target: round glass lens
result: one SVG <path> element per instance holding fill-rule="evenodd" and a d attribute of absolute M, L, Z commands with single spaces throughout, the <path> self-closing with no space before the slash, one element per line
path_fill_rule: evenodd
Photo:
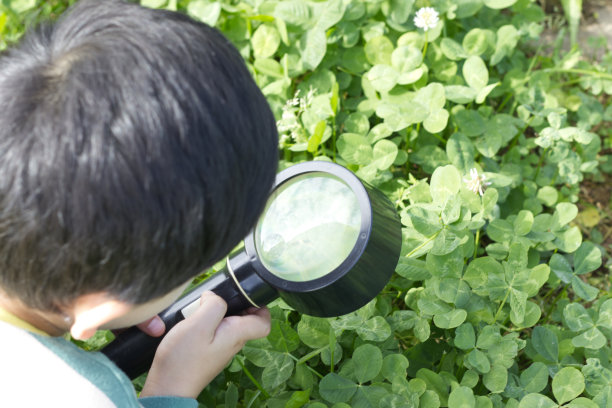
<path fill-rule="evenodd" d="M 256 228 L 255 237 L 255 244 L 260 260 L 269 271 L 278 277 L 289 281 L 304 282 L 319 278 L 329 273 L 339 266 L 348 256 L 355 245 L 360 231 L 362 218 L 358 199 L 350 187 L 338 177 L 322 172 L 313 172 L 298 176 L 287 181 L 273 192 Z"/>

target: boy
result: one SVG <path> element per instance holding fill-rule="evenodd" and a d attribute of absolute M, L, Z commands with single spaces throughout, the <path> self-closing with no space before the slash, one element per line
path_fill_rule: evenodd
<path fill-rule="evenodd" d="M 224 319 L 226 304 L 214 294 L 203 294 L 199 311 L 170 330 L 160 345 L 139 401 L 127 377 L 102 354 L 83 352 L 60 336 L 68 331 L 76 339 L 88 339 L 99 329 L 125 327 L 145 321 L 172 303 L 195 276 L 227 254 L 254 225 L 264 205 L 275 176 L 278 144 L 274 117 L 235 48 L 216 30 L 178 13 L 149 9 L 116 0 L 83 0 L 54 24 L 39 27 L 0 59 L 0 407 L 196 407 L 195 397 L 218 373 L 247 340 L 268 335 L 270 314 L 264 309 Z"/>

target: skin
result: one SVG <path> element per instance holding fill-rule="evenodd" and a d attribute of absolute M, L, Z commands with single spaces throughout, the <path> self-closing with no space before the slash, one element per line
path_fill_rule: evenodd
<path fill-rule="evenodd" d="M 211 292 L 206 292 L 201 296 L 199 309 L 168 332 L 158 348 L 142 392 L 140 396 L 173 396 L 195 398 L 223 369 L 231 359 L 244 345 L 246 341 L 267 336 L 270 330 L 270 315 L 267 308 L 251 308 L 241 316 L 225 316 L 227 305 L 223 299 Z M 153 316 L 138 325 L 146 332 L 161 335 L 163 331 L 163 322 L 155 315 L 175 301 L 186 285 L 182 285 L 163 296 L 143 304 L 136 305 L 117 300 L 105 292 L 80 296 L 71 306 L 62 308 L 61 313 L 51 313 L 29 308 L 18 300 L 0 292 L 0 306 L 15 315 L 52 336 L 60 336 L 69 331 L 74 338 L 83 340 L 93 336 L 98 329 L 111 329 L 128 326 L 143 320 L 143 316 Z"/>

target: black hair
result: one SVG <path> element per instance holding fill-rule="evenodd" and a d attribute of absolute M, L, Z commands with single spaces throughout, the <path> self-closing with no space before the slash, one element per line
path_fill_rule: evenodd
<path fill-rule="evenodd" d="M 53 24 L 40 25 L 0 58 L 0 289 L 37 309 L 56 309 L 71 302 L 80 295 L 104 291 L 131 303 L 142 303 L 171 291 L 226 255 L 254 225 L 265 204 L 276 173 L 278 138 L 273 114 L 234 46 L 217 30 L 177 12 L 150 9 L 117 0 L 82 0 Z"/>

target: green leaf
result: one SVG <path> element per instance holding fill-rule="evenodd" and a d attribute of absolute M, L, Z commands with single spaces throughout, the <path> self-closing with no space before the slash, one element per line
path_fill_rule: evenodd
<path fill-rule="evenodd" d="M 547 206 L 551 207 L 557 202 L 558 196 L 558 191 L 554 188 L 550 186 L 543 186 L 537 193 L 537 198 L 541 201 Z"/>
<path fill-rule="evenodd" d="M 466 110 L 461 110 L 454 114 L 454 119 L 462 133 L 469 137 L 472 137 L 480 135 L 484 133 L 486 129 L 486 123 L 482 116 L 478 112 L 473 110 Z"/>
<path fill-rule="evenodd" d="M 434 240 L 431 249 L 431 253 L 435 255 L 445 255 L 455 250 L 462 242 L 462 238 L 450 230 L 445 228 L 441 230 Z"/>
<path fill-rule="evenodd" d="M 370 344 L 365 344 L 356 348 L 353 354 L 352 358 L 355 364 L 355 377 L 360 384 L 366 383 L 376 377 L 380 372 L 382 368 L 383 362 L 382 354 L 379 348 Z"/>
<path fill-rule="evenodd" d="M 608 299 L 600 306 L 598 319 L 596 323 L 598 326 L 602 326 L 609 329 L 612 329 L 612 299 Z"/>
<path fill-rule="evenodd" d="M 432 236 L 442 229 L 442 225 L 439 213 L 420 207 L 410 207 L 407 212 L 413 227 L 420 233 L 427 237 Z"/>
<path fill-rule="evenodd" d="M 291 352 L 297 349 L 300 344 L 300 340 L 296 331 L 287 323 L 274 319 L 271 324 L 271 329 L 267 339 L 275 350 L 286 352 Z"/>
<path fill-rule="evenodd" d="M 374 145 L 373 152 L 373 159 L 372 164 L 376 166 L 380 170 L 386 170 L 392 165 L 396 158 L 398 153 L 397 145 L 391 141 L 382 139 Z"/>
<path fill-rule="evenodd" d="M 371 83 L 375 90 L 382 92 L 387 92 L 391 90 L 397 83 L 399 76 L 399 72 L 391 66 L 382 64 L 379 64 L 374 66 L 367 72 L 365 76 Z"/>
<path fill-rule="evenodd" d="M 295 26 L 301 26 L 305 27 L 309 25 L 313 16 L 313 10 L 309 3 L 301 0 L 289 0 L 285 1 L 279 2 L 274 9 L 274 15 L 288 24 Z"/>
<path fill-rule="evenodd" d="M 490 362 L 485 353 L 477 349 L 473 349 L 471 352 L 466 355 L 466 361 L 470 366 L 481 374 L 485 374 L 489 372 L 491 368 Z"/>
<path fill-rule="evenodd" d="M 484 135 L 475 140 L 475 145 L 478 151 L 484 156 L 490 158 L 494 157 L 501 147 L 502 145 L 502 140 L 500 134 L 492 134 L 488 135 Z"/>
<path fill-rule="evenodd" d="M 409 365 L 409 361 L 404 355 L 400 354 L 390 354 L 385 356 L 383 360 L 381 372 L 384 377 L 392 383 L 398 378 L 406 378 L 406 370 Z"/>
<path fill-rule="evenodd" d="M 317 123 L 314 133 L 308 140 L 308 144 L 307 151 L 313 154 L 318 151 L 319 146 L 322 140 L 323 136 L 326 126 L 326 120 L 322 120 Z"/>
<path fill-rule="evenodd" d="M 282 359 L 275 359 L 266 365 L 262 373 L 262 384 L 267 389 L 273 389 L 286 382 L 290 378 L 294 368 L 294 362 L 289 354 L 284 354 Z"/>
<path fill-rule="evenodd" d="M 421 50 L 413 46 L 400 46 L 393 51 L 391 55 L 391 63 L 392 67 L 396 69 L 400 73 L 408 73 L 413 71 L 421 65 L 423 61 L 423 56 Z"/>
<path fill-rule="evenodd" d="M 347 162 L 355 164 L 365 165 L 370 164 L 373 158 L 373 150 L 365 136 L 352 133 L 344 133 L 339 138 L 337 142 L 338 152 Z"/>
<path fill-rule="evenodd" d="M 396 268 L 395 272 L 401 276 L 407 279 L 414 281 L 419 281 L 427 279 L 431 276 L 427 269 L 424 261 L 412 258 L 401 257 Z"/>
<path fill-rule="evenodd" d="M 391 41 L 386 37 L 382 36 L 378 36 L 370 39 L 366 43 L 364 47 L 365 54 L 368 61 L 373 65 L 381 64 L 388 65 L 392 65 L 392 59 L 391 57 L 394 50 L 394 47 Z"/>
<path fill-rule="evenodd" d="M 498 219 L 494 219 L 488 226 L 486 231 L 488 236 L 493 240 L 497 242 L 508 243 L 513 239 L 514 235 L 514 229 L 513 225 L 506 220 Z"/>
<path fill-rule="evenodd" d="M 431 370 L 425 368 L 421 368 L 416 372 L 416 377 L 424 381 L 427 385 L 427 390 L 435 392 L 439 398 L 438 403 L 444 406 L 448 405 L 447 404 L 448 398 L 449 393 L 447 384 L 441 376 Z M 428 392 L 426 391 L 423 395 L 424 395 Z"/>
<path fill-rule="evenodd" d="M 351 406 L 355 408 L 379 408 L 380 401 L 389 394 L 386 389 L 378 386 L 370 385 L 372 386 L 360 386 L 357 390 L 351 401 Z"/>
<path fill-rule="evenodd" d="M 267 58 L 273 56 L 280 44 L 280 35 L 275 27 L 265 24 L 261 24 L 252 36 L 251 41 L 255 58 Z"/>
<path fill-rule="evenodd" d="M 435 325 L 440 328 L 449 329 L 454 328 L 458 326 L 464 322 L 467 316 L 467 312 L 462 309 L 455 309 L 443 314 L 439 314 L 435 315 L 433 320 Z"/>
<path fill-rule="evenodd" d="M 527 393 L 537 393 L 545 389 L 548 383 L 548 369 L 546 365 L 540 362 L 534 362 L 525 370 L 521 372 L 520 377 L 520 383 L 521 385 Z"/>
<path fill-rule="evenodd" d="M 531 230 L 534 222 L 534 218 L 533 213 L 527 210 L 521 210 L 517 215 L 514 222 L 514 231 L 517 236 L 522 236 L 528 234 Z"/>
<path fill-rule="evenodd" d="M 445 97 L 449 100 L 456 103 L 461 104 L 466 104 L 474 100 L 477 94 L 477 91 L 469 87 L 461 85 L 446 85 L 445 88 Z"/>
<path fill-rule="evenodd" d="M 446 152 L 449 159 L 452 163 L 460 172 L 467 173 L 470 169 L 474 167 L 474 158 L 475 150 L 470 140 L 466 136 L 461 133 L 454 133 L 448 140 L 446 146 Z"/>
<path fill-rule="evenodd" d="M 473 56 L 477 56 L 482 54 L 487 51 L 488 45 L 488 41 L 486 31 L 479 28 L 474 28 L 467 33 L 464 38 L 462 44 L 463 48 L 469 55 Z M 471 87 L 477 89 L 482 89 L 483 86 L 477 88 Z M 464 79 L 465 77 L 465 65 L 464 68 Z M 487 82 L 488 80 L 488 73 L 487 75 Z"/>
<path fill-rule="evenodd" d="M 447 37 L 442 39 L 440 44 L 440 48 L 443 54 L 449 59 L 455 61 L 466 58 L 469 56 L 464 50 L 462 45 L 455 41 Z"/>
<path fill-rule="evenodd" d="M 506 8 L 511 6 L 517 2 L 517 0 L 484 0 L 484 4 L 488 7 L 494 9 L 499 9 Z"/>
<path fill-rule="evenodd" d="M 580 397 L 570 402 L 566 407 L 571 408 L 599 408 L 599 405 L 592 401 L 592 400 L 582 397 Z"/>
<path fill-rule="evenodd" d="M 475 408 L 476 404 L 473 392 L 470 388 L 463 386 L 459 386 L 454 389 L 450 394 L 448 400 L 448 408 Z"/>
<path fill-rule="evenodd" d="M 575 274 L 578 275 L 594 271 L 602 265 L 602 260 L 601 251 L 595 245 L 590 242 L 583 242 L 574 254 L 574 266 Z"/>
<path fill-rule="evenodd" d="M 410 15 L 414 4 L 414 0 L 391 0 L 390 5 L 390 12 L 389 16 L 394 22 L 398 24 L 402 24 L 406 22 Z"/>
<path fill-rule="evenodd" d="M 493 364 L 489 372 L 483 375 L 483 383 L 488 390 L 492 393 L 499 393 L 503 392 L 505 388 L 508 381 L 508 371 L 505 367 L 498 365 Z"/>
<path fill-rule="evenodd" d="M 436 109 L 438 110 L 431 111 L 429 116 L 424 120 L 423 125 L 426 130 L 431 133 L 438 133 L 442 131 L 446 128 L 448 122 L 449 116 L 449 112 L 445 109 Z"/>
<path fill-rule="evenodd" d="M 490 64 L 495 65 L 501 61 L 504 57 L 512 55 L 520 38 L 520 34 L 518 30 L 512 25 L 504 25 L 498 29 L 497 34 L 497 40 L 494 54 L 491 58 Z"/>
<path fill-rule="evenodd" d="M 458 200 L 448 200 L 445 205 L 441 215 L 443 223 L 447 225 L 454 223 L 460 219 L 461 213 L 461 202 Z"/>
<path fill-rule="evenodd" d="M 527 293 L 517 290 L 513 288 L 510 293 L 510 300 L 511 312 L 510 316 L 513 321 L 519 322 L 523 320 L 525 315 L 525 311 L 527 298 Z"/>
<path fill-rule="evenodd" d="M 386 340 L 392 334 L 391 329 L 389 325 L 385 319 L 381 316 L 375 316 L 366 321 L 356 329 L 357 334 L 364 340 L 371 341 L 380 342 Z"/>
<path fill-rule="evenodd" d="M 314 70 L 320 63 L 325 55 L 327 47 L 327 41 L 325 31 L 321 29 L 315 28 L 305 32 L 300 39 L 300 50 L 303 64 L 305 69 Z"/>
<path fill-rule="evenodd" d="M 585 300 L 590 301 L 594 300 L 597 295 L 598 295 L 599 291 L 598 289 L 584 282 L 577 276 L 572 276 L 571 282 L 572 288 L 576 294 L 576 295 Z"/>
<path fill-rule="evenodd" d="M 572 268 L 570 264 L 564 256 L 559 254 L 553 254 L 550 259 L 549 264 L 550 268 L 561 281 L 565 283 L 570 283 L 573 277 L 573 272 Z"/>
<path fill-rule="evenodd" d="M 489 325 L 483 327 L 480 332 L 478 336 L 478 340 L 475 346 L 480 349 L 487 350 L 498 344 L 503 340 L 499 332 L 499 328 Z"/>
<path fill-rule="evenodd" d="M 160 8 L 166 4 L 168 0 L 141 0 L 140 3 L 143 6 L 151 8 Z M 30 2 L 35 3 L 35 1 L 33 0 L 19 0 L 17 1 L 12 1 L 11 3 L 13 10 L 20 12 L 18 11 L 20 10 L 16 10 L 14 5 L 13 4 L 25 3 Z"/>
<path fill-rule="evenodd" d="M 469 301 L 470 297 L 470 289 L 467 283 L 459 279 L 453 278 L 443 278 L 435 288 L 437 296 L 444 301 L 455 305 L 459 307 L 465 307 Z"/>
<path fill-rule="evenodd" d="M 204 0 L 193 0 L 188 4 L 187 9 L 188 14 L 197 19 L 209 25 L 214 26 L 216 25 L 221 13 L 221 2 L 211 2 Z M 166 3 L 165 0 L 161 3 Z"/>
<path fill-rule="evenodd" d="M 591 317 L 586 310 L 581 304 L 575 303 L 571 303 L 566 306 L 563 311 L 563 315 L 568 326 L 571 330 L 576 332 L 585 330 L 593 327 L 594 323 Z"/>
<path fill-rule="evenodd" d="M 415 99 L 428 108 L 429 113 L 442 109 L 444 106 L 446 101 L 444 87 L 439 83 L 431 83 L 424 87 L 418 90 L 415 96 Z"/>
<path fill-rule="evenodd" d="M 562 232 L 556 234 L 556 238 L 554 242 L 559 248 L 562 252 L 571 253 L 577 250 L 580 246 L 582 242 L 582 234 L 578 226 L 573 226 Z"/>
<path fill-rule="evenodd" d="M 332 403 L 340 403 L 349 401 L 355 393 L 358 387 L 356 384 L 349 380 L 334 373 L 329 373 L 319 382 L 319 392 L 324 399 Z"/>
<path fill-rule="evenodd" d="M 294 391 L 289 399 L 285 405 L 285 408 L 300 408 L 310 401 L 311 390 L 309 389 L 302 391 Z"/>
<path fill-rule="evenodd" d="M 345 12 L 346 7 L 346 3 L 341 0 L 328 0 L 322 4 L 318 4 L 319 7 L 316 25 L 316 27 L 322 30 L 327 30 L 337 24 L 342 18 Z"/>
<path fill-rule="evenodd" d="M 419 408 L 440 408 L 441 400 L 438 394 L 430 390 L 426 390 L 424 394 L 420 396 Z"/>
<path fill-rule="evenodd" d="M 329 341 L 330 324 L 326 319 L 313 317 L 305 315 L 303 315 L 297 327 L 297 330 L 300 340 L 310 347 L 315 349 L 317 348 L 321 348 L 327 345 Z"/>
<path fill-rule="evenodd" d="M 455 334 L 454 345 L 459 348 L 463 350 L 469 350 L 474 348 L 476 340 L 475 334 L 473 326 L 469 323 L 465 323 L 455 329 Z"/>
<path fill-rule="evenodd" d="M 444 206 L 447 200 L 454 198 L 458 192 L 461 185 L 461 176 L 458 170 L 453 165 L 447 165 L 436 169 L 432 175 L 430 185 L 431 196 L 434 202 Z"/>
<path fill-rule="evenodd" d="M 461 249 L 456 249 L 447 254 L 441 255 L 436 255 L 431 252 L 428 253 L 426 259 L 426 267 L 432 275 L 438 278 L 444 278 L 448 277 L 457 278 L 461 278 L 464 265 L 464 257 Z"/>
<path fill-rule="evenodd" d="M 486 86 L 479 90 L 475 98 L 475 102 L 478 104 L 482 104 L 493 89 L 500 85 L 500 81 L 496 83 L 490 84 Z M 502 141 L 503 143 L 503 138 Z"/>
<path fill-rule="evenodd" d="M 572 344 L 576 347 L 582 347 L 597 350 L 605 346 L 607 342 L 607 340 L 600 330 L 594 327 L 580 335 L 572 338 Z"/>
<path fill-rule="evenodd" d="M 536 326 L 532 333 L 532 344 L 534 348 L 542 357 L 551 362 L 558 362 L 559 350 L 558 339 L 554 332 L 547 328 L 542 326 Z"/>
<path fill-rule="evenodd" d="M 464 279 L 478 294 L 489 295 L 488 286 L 487 288 L 489 276 L 500 276 L 503 280 L 503 273 L 504 273 L 502 265 L 493 258 L 488 256 L 475 258 L 468 266 L 464 275 Z"/>
<path fill-rule="evenodd" d="M 558 405 L 549 398 L 540 394 L 532 393 L 526 395 L 520 402 L 518 408 L 558 408 Z"/>
<path fill-rule="evenodd" d="M 466 81 L 469 86 L 474 89 L 478 91 L 482 89 L 487 85 L 489 78 L 488 71 L 484 62 L 480 57 L 476 56 L 470 56 L 465 62 L 463 68 L 463 74 Z"/>
<path fill-rule="evenodd" d="M 583 374 L 578 369 L 571 367 L 564 367 L 555 375 L 552 381 L 552 391 L 559 404 L 563 404 L 579 396 L 585 390 L 585 382 Z"/>
<path fill-rule="evenodd" d="M 563 202 L 557 204 L 555 212 L 553 215 L 553 225 L 551 226 L 551 230 L 558 230 L 562 227 L 566 225 L 570 222 L 575 219 L 578 214 L 578 210 L 577 206 L 571 203 Z"/>

